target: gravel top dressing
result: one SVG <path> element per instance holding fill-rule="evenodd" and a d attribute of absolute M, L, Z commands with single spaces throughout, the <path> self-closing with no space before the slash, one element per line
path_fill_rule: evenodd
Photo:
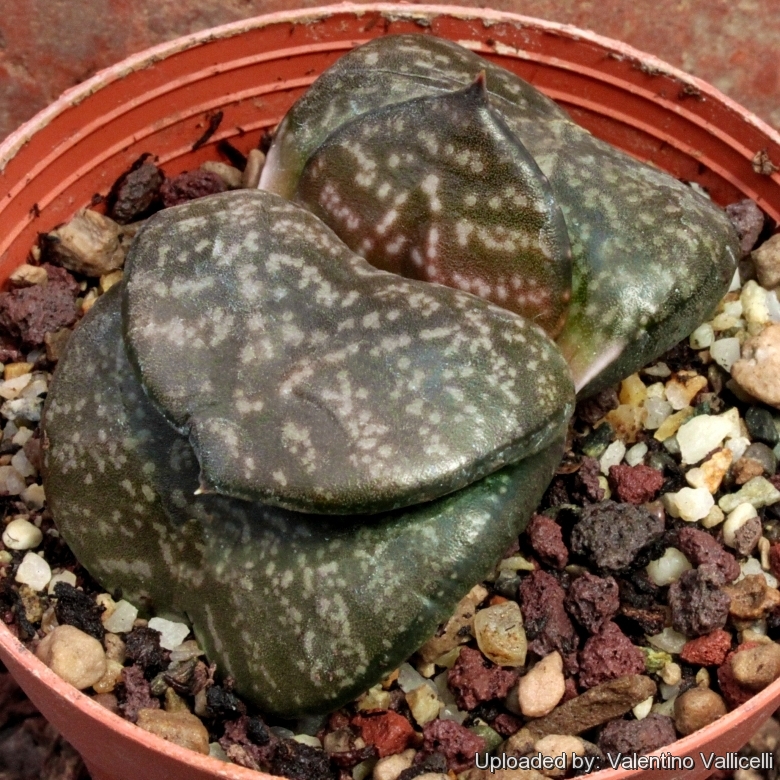
<path fill-rule="evenodd" d="M 452 44 L 423 36 L 384 37 L 345 56 L 289 111 L 271 145 L 251 151 L 243 171 L 218 161 L 168 178 L 146 154 L 113 186 L 103 214 L 87 209 L 40 240 L 0 297 L 1 501 L 0 602 L 4 622 L 58 675 L 139 727 L 203 754 L 295 780 L 487 780 L 508 756 L 532 778 L 583 775 L 665 747 L 713 722 L 780 678 L 780 302 L 780 239 L 751 200 L 719 209 L 696 189 L 631 160 L 579 128 L 529 85 Z M 770 751 L 772 723 L 744 755 Z"/>

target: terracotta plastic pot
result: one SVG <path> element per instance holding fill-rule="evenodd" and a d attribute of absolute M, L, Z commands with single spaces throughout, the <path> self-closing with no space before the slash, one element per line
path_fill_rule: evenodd
<path fill-rule="evenodd" d="M 780 165 L 780 135 L 708 85 L 630 47 L 577 29 L 506 13 L 451 7 L 378 4 L 338 6 L 258 17 L 173 41 L 132 57 L 71 90 L 0 145 L 0 280 L 24 261 L 38 233 L 53 228 L 100 194 L 145 151 L 157 155 L 167 173 L 174 174 L 219 157 L 214 145 L 224 138 L 245 152 L 255 147 L 264 130 L 272 128 L 317 75 L 353 46 L 385 33 L 426 32 L 455 40 L 539 86 L 595 134 L 681 178 L 698 182 L 722 205 L 749 196 L 776 222 L 780 221 L 780 174 L 756 172 L 761 156 Z M 2 626 L 0 630 L 0 657 L 39 709 L 83 755 L 95 780 L 204 780 L 217 778 L 258 779 L 259 774 L 168 744 L 110 713 L 59 679 Z M 703 777 L 709 773 L 699 753 L 723 755 L 740 747 L 780 703 L 780 680 L 719 721 L 669 747 L 672 755 L 693 759 L 692 767 L 666 771 L 601 771 L 593 779 Z M 223 114 L 218 127 L 205 145 L 192 148 L 218 112 Z"/>

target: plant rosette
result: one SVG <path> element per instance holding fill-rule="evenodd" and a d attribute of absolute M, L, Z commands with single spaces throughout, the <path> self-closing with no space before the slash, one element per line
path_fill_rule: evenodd
<path fill-rule="evenodd" d="M 712 89 L 630 49 L 579 31 L 494 12 L 480 12 L 479 18 L 464 9 L 374 6 L 263 17 L 172 42 L 106 71 L 70 93 L 8 139 L 1 151 L 9 197 L 0 216 L 6 226 L 3 262 L 8 273 L 24 259 L 37 233 L 50 231 L 112 182 L 144 152 L 152 151 L 169 176 L 216 157 L 214 145 L 230 140 L 235 148 L 251 150 L 264 130 L 274 126 L 314 76 L 352 46 L 382 32 L 416 33 L 422 20 L 436 34 L 461 43 L 533 80 L 587 126 L 645 160 L 653 161 L 678 177 L 698 182 L 723 204 L 749 197 L 774 219 L 778 212 L 778 183 L 770 164 L 777 156 L 777 135 Z M 6 646 L 17 653 L 6 662 L 44 712 L 87 759 L 96 777 L 136 777 L 140 766 L 150 778 L 165 767 L 167 777 L 197 777 L 196 772 L 232 773 L 239 778 L 244 770 L 195 756 L 188 771 L 173 761 L 181 752 L 125 723 L 116 729 L 115 745 L 135 751 L 135 771 L 129 774 L 119 767 L 118 752 L 93 736 L 104 733 L 102 724 L 75 730 L 76 719 L 59 713 L 61 685 L 10 637 Z M 674 744 L 669 750 L 697 756 L 689 777 L 707 773 L 695 749 L 717 743 L 726 732 L 734 748 L 745 741 L 760 718 L 772 710 L 775 683 L 727 716 Z M 117 718 L 71 690 L 66 698 L 91 725 L 95 717 L 109 724 Z M 244 488 L 234 472 L 215 466 L 215 481 L 230 482 L 240 497 Z M 52 686 L 34 685 L 18 661 L 28 660 L 38 682 L 48 678 Z M 600 103 L 584 96 L 583 86 L 597 84 L 603 92 Z M 295 508 L 298 496 L 274 495 L 274 500 Z M 647 122 L 648 110 L 664 119 L 656 130 Z M 584 368 L 577 382 L 582 388 L 595 377 Z M 704 100 L 684 102 L 694 89 Z M 55 694 L 49 706 L 41 699 L 45 691 Z M 442 477 L 448 489 L 461 486 Z M 286 60 L 280 82 L 280 59 Z M 557 328 L 554 315 L 548 327 Z"/>

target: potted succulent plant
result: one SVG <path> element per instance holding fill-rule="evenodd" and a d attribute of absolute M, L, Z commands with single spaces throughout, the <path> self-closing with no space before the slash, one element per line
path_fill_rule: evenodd
<path fill-rule="evenodd" d="M 679 177 L 703 185 L 716 201 L 727 202 L 750 196 L 774 220 L 780 215 L 780 185 L 766 161 L 777 158 L 779 138 L 769 129 L 705 85 L 631 49 L 582 32 L 507 14 L 447 8 L 376 5 L 340 7 L 262 17 L 175 41 L 125 61 L 75 89 L 10 137 L 0 149 L 2 176 L 9 193 L 0 213 L 4 229 L 0 249 L 6 275 L 25 257 L 37 233 L 53 228 L 109 186 L 140 154 L 152 150 L 171 174 L 209 159 L 218 140 L 231 139 L 237 147 L 253 148 L 262 132 L 276 125 L 294 100 L 321 71 L 356 44 L 385 33 L 418 31 L 421 25 L 441 37 L 450 38 L 532 80 L 595 133 Z M 86 758 L 94 777 L 248 777 L 257 775 L 166 744 L 116 717 L 61 682 L 4 630 L 1 647 L 4 661 L 41 709 Z M 780 690 L 775 683 L 729 716 L 675 744 L 673 751 L 685 756 L 716 745 L 719 751 L 742 744 L 756 724 L 776 706 Z M 218 116 L 206 143 L 194 143 L 202 134 L 202 116 Z M 588 386 L 595 377 L 584 367 L 578 369 L 579 388 Z M 688 775 L 705 774 L 706 768 L 698 761 Z M 591 338 L 586 327 L 576 337 Z M 610 344 L 593 347 L 609 353 Z"/>

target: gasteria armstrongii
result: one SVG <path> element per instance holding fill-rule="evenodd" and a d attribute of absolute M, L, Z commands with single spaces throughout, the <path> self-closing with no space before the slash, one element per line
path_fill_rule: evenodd
<path fill-rule="evenodd" d="M 680 339 L 704 317 L 724 292 L 736 265 L 736 235 L 724 213 L 688 187 L 594 139 L 530 85 L 453 44 L 428 36 L 390 36 L 352 51 L 321 77 L 285 117 L 270 151 L 260 190 L 227 192 L 166 210 L 152 217 L 133 241 L 122 285 L 99 301 L 73 336 L 55 375 L 44 413 L 46 491 L 56 523 L 81 562 L 109 590 L 116 588 L 157 614 L 186 616 L 212 659 L 236 679 L 237 690 L 269 712 L 289 716 L 333 710 L 382 678 L 430 636 L 474 583 L 486 576 L 529 519 L 556 468 L 577 388 L 584 394 L 622 378 Z"/>

